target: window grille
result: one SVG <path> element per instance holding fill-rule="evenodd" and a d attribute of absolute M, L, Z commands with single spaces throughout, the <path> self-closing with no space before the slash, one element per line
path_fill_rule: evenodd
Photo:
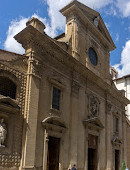
<path fill-rule="evenodd" d="M 16 85 L 9 79 L 5 77 L 0 77 L 0 94 L 4 96 L 9 97 L 13 99 L 16 99 Z"/>
<path fill-rule="evenodd" d="M 52 102 L 52 108 L 59 110 L 60 110 L 60 98 L 61 90 L 55 87 L 53 87 L 53 91 Z"/>

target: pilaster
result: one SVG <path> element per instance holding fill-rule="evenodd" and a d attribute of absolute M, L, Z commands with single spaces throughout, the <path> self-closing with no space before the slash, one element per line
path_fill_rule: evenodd
<path fill-rule="evenodd" d="M 25 49 L 25 54 L 27 58 L 28 65 L 27 76 L 26 92 L 25 101 L 25 105 L 24 116 L 26 121 L 24 125 L 23 142 L 22 161 L 21 165 L 22 169 L 26 170 L 30 169 L 31 170 L 35 169 L 35 161 L 36 143 L 37 123 L 38 116 L 39 110 L 39 96 L 40 84 L 42 72 L 42 68 L 41 49 L 42 49 L 41 45 L 41 41 L 40 37 L 44 34 L 45 25 L 42 22 L 35 18 L 32 18 L 26 23 L 27 27 L 25 29 L 15 36 L 15 38 L 18 42 L 22 44 L 22 45 Z"/>
<path fill-rule="evenodd" d="M 77 127 L 78 121 L 78 116 L 79 100 L 79 89 L 80 87 L 78 83 L 73 80 L 72 79 L 71 99 L 71 121 L 70 119 L 71 123 L 70 136 L 71 136 L 70 141 L 71 139 L 70 144 L 71 144 L 70 149 L 70 166 L 72 167 L 73 164 L 76 164 L 77 167 L 78 149 L 78 125 Z"/>
<path fill-rule="evenodd" d="M 40 81 L 40 76 L 38 73 L 38 68 L 40 61 L 33 56 L 33 53 L 31 53 L 28 60 L 28 64 L 27 79 L 26 95 L 25 104 L 25 114 L 24 114 L 26 121 L 24 139 L 23 159 L 23 161 L 22 165 L 23 169 L 34 169 L 35 167 L 35 159 L 36 141 L 37 124 L 38 110 L 39 97 Z"/>

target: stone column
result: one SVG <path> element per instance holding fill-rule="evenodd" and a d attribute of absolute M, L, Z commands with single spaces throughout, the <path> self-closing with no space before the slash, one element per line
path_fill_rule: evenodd
<path fill-rule="evenodd" d="M 49 139 L 48 138 L 48 134 L 45 128 L 44 137 L 44 144 L 43 157 L 43 170 L 46 170 L 47 168 L 47 161 L 48 147 L 48 143 Z"/>

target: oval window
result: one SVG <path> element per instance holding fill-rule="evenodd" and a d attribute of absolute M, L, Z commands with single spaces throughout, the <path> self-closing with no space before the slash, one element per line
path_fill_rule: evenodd
<path fill-rule="evenodd" d="M 96 66 L 98 62 L 98 58 L 96 53 L 94 49 L 93 48 L 89 48 L 88 55 L 89 53 L 89 58 L 91 62 L 94 66 Z"/>

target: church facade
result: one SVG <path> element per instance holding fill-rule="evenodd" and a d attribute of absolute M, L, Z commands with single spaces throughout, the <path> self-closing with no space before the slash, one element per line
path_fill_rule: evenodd
<path fill-rule="evenodd" d="M 44 33 L 45 25 L 35 18 L 30 19 L 27 23 L 27 27 L 15 36 L 16 40 L 21 43 L 25 50 L 25 54 L 21 55 L 1 50 L 0 51 L 0 170 L 68 170 L 75 164 L 78 170 L 120 170 L 124 160 L 127 165 L 127 128 L 128 124 L 126 120 L 125 107 L 130 101 L 121 93 L 117 90 L 110 75 L 109 70 L 110 51 L 115 50 L 115 45 L 99 13 L 74 0 L 60 11 L 66 18 L 66 32 L 53 39 Z"/>

